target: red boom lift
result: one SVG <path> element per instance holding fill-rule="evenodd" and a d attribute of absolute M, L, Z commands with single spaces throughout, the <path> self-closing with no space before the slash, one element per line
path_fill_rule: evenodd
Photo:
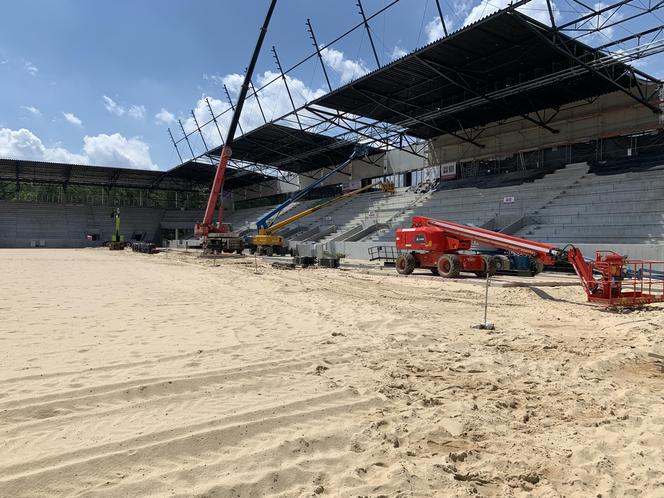
<path fill-rule="evenodd" d="M 203 221 L 195 225 L 194 233 L 203 239 L 203 247 L 206 252 L 236 252 L 241 253 L 244 248 L 244 241 L 233 232 L 230 225 L 223 223 L 223 199 L 220 203 L 219 210 L 219 219 L 218 223 L 213 222 L 214 213 L 223 187 L 226 168 L 232 153 L 231 147 L 239 121 L 241 113 L 261 47 L 277 0 L 272 0 L 263 24 L 249 65 L 246 71 L 244 79 L 238 98 L 236 107 L 230 122 L 226 140 L 223 146 L 204 216 Z"/>
<path fill-rule="evenodd" d="M 401 274 L 411 274 L 415 268 L 427 268 L 444 277 L 457 277 L 461 271 L 475 273 L 480 276 L 495 272 L 495 257 L 463 253 L 469 250 L 473 242 L 488 245 L 515 253 L 530 256 L 545 265 L 552 265 L 556 262 L 565 259 L 569 261 L 579 277 L 590 302 L 612 306 L 636 306 L 656 302 L 664 302 L 664 261 L 628 261 L 627 257 L 611 251 L 597 251 L 594 260 L 586 260 L 579 249 L 571 245 L 560 248 L 554 245 L 536 242 L 483 229 L 425 217 L 412 217 L 412 228 L 396 229 L 396 247 L 401 252 L 396 261 L 396 270 Z"/>

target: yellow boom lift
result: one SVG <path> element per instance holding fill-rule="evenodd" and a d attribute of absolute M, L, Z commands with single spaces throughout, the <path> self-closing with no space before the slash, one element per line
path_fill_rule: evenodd
<path fill-rule="evenodd" d="M 270 256 L 276 253 L 281 254 L 285 245 L 284 238 L 280 235 L 274 233 L 294 222 L 306 217 L 317 211 L 354 196 L 366 191 L 379 187 L 385 192 L 394 193 L 395 189 L 393 183 L 389 182 L 380 182 L 363 187 L 341 195 L 321 204 L 315 206 L 288 218 L 273 224 L 266 228 L 260 228 L 257 234 L 252 237 L 250 243 L 251 252 L 257 251 L 260 255 L 266 255 Z"/>

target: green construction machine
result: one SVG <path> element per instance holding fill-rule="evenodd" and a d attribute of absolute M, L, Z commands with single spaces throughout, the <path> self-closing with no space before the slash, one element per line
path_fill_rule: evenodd
<path fill-rule="evenodd" d="M 115 223 L 115 228 L 114 233 L 110 242 L 109 243 L 109 250 L 124 250 L 125 246 L 124 237 L 120 232 L 120 208 L 115 208 L 111 213 L 111 217 Z"/>

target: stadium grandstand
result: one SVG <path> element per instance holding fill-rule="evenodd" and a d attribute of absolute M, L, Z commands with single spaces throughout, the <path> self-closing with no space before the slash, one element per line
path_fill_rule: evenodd
<path fill-rule="evenodd" d="M 664 144 L 661 81 L 629 64 L 660 49 L 656 41 L 623 51 L 624 44 L 645 34 L 593 46 L 568 32 L 583 23 L 584 15 L 563 25 L 541 23 L 517 10 L 528 2 L 519 2 L 505 8 L 329 92 L 280 118 L 243 133 L 233 144 L 233 161 L 223 190 L 226 219 L 243 235 L 254 233 L 256 220 L 296 192 L 303 189 L 348 157 L 356 142 L 370 146 L 368 157 L 355 161 L 290 206 L 288 214 L 296 214 L 342 192 L 384 179 L 395 183 L 396 196 L 373 190 L 321 210 L 280 231 L 292 246 L 304 243 L 357 258 L 367 258 L 369 247 L 392 245 L 396 228 L 408 226 L 412 215 L 424 215 L 485 227 L 546 242 L 576 244 L 587 249 L 616 248 L 635 256 L 664 259 L 662 213 L 664 205 Z M 122 207 L 125 237 L 174 247 L 195 246 L 193 224 L 200 221 L 221 150 L 221 144 L 195 153 L 191 142 L 207 126 L 219 126 L 223 116 L 212 113 L 209 121 L 173 141 L 179 157 L 185 142 L 193 157 L 165 172 L 2 159 L 0 165 L 0 247 L 84 247 L 102 244 L 112 236 L 111 207 Z M 260 89 L 249 95 L 260 105 Z"/>

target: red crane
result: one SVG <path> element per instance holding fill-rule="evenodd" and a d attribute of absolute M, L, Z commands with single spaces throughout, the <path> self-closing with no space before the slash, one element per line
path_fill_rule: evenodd
<path fill-rule="evenodd" d="M 656 302 L 664 302 L 664 262 L 635 260 L 629 261 L 627 257 L 611 251 L 597 251 L 594 260 L 585 259 L 580 249 L 570 245 L 561 248 L 554 245 L 537 242 L 484 229 L 426 217 L 412 217 L 412 227 L 396 229 L 396 247 L 401 252 L 396 261 L 396 270 L 401 274 L 411 274 L 415 268 L 427 268 L 444 277 L 457 277 L 461 271 L 475 273 L 480 276 L 495 272 L 495 256 L 486 256 L 466 253 L 473 243 L 480 243 L 519 254 L 530 256 L 545 265 L 552 265 L 561 260 L 568 260 L 579 277 L 590 302 L 612 306 L 635 306 Z"/>
<path fill-rule="evenodd" d="M 232 153 L 231 147 L 239 121 L 254 70 L 267 30 L 277 0 L 272 0 L 259 34 L 250 63 L 247 68 L 236 106 L 229 125 L 227 136 L 223 146 L 202 222 L 195 225 L 194 233 L 204 239 L 204 248 L 217 252 L 229 252 L 236 251 L 240 254 L 244 248 L 243 239 L 234 234 L 230 225 L 223 223 L 223 199 L 219 204 L 219 219 L 218 223 L 213 222 L 214 213 L 223 187 L 226 169 Z"/>

